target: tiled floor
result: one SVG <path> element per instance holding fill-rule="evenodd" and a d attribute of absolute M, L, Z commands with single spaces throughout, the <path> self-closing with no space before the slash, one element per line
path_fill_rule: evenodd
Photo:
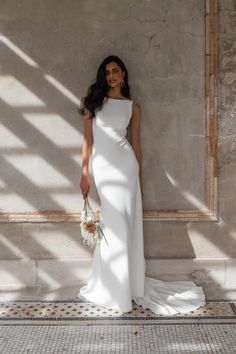
<path fill-rule="evenodd" d="M 58 354 L 62 353 L 97 354 L 113 353 L 132 354 L 144 354 L 149 353 L 162 354 L 166 353 L 177 354 L 182 354 L 189 353 L 194 354 L 211 353 L 236 354 L 236 329 L 235 325 L 229 324 L 185 324 L 133 325 L 93 325 L 85 326 L 70 324 L 69 326 L 60 324 L 48 325 L 39 325 L 33 324 L 29 326 L 21 325 L 5 325 L 0 326 L 1 333 L 0 340 L 0 352 L 6 354 L 32 354 L 53 353 Z"/>
<path fill-rule="evenodd" d="M 192 354 L 211 353 L 236 354 L 236 301 L 208 301 L 206 305 L 201 307 L 195 311 L 185 315 L 165 316 L 155 314 L 148 309 L 145 310 L 134 302 L 132 311 L 125 313 L 97 306 L 81 297 L 73 300 L 12 300 L 0 302 L 0 354 L 7 354 L 77 353 L 100 354 L 111 353 L 134 354 L 144 354 L 148 353 L 163 354 L 167 353 L 180 354 L 190 353 Z"/>
<path fill-rule="evenodd" d="M 140 320 L 150 321 L 159 323 L 160 321 L 178 319 L 176 320 L 199 319 L 216 320 L 218 319 L 231 320 L 236 322 L 236 302 L 230 302 L 224 301 L 220 302 L 216 301 L 208 301 L 205 306 L 201 306 L 195 311 L 185 314 L 178 314 L 174 316 L 169 316 L 157 315 L 148 309 L 144 309 L 139 305 L 133 302 L 133 306 L 132 311 L 125 313 L 99 306 L 87 301 L 81 297 L 76 300 L 64 301 L 59 300 L 55 301 L 49 301 L 45 300 L 37 301 L 34 300 L 28 301 L 23 300 L 0 302 L 0 320 L 15 320 L 52 319 L 75 320 L 86 321 L 86 323 L 93 323 L 101 322 L 101 320 L 108 320 L 112 321 L 123 320 L 135 321 Z"/>

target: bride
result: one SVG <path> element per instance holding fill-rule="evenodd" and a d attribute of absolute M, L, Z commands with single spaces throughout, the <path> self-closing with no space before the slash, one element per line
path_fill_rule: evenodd
<path fill-rule="evenodd" d="M 132 300 L 143 307 L 151 309 L 154 313 L 164 315 L 174 315 L 178 313 L 187 313 L 196 309 L 205 304 L 205 296 L 202 288 L 191 281 L 163 281 L 146 276 L 146 262 L 144 256 L 142 200 L 144 195 L 142 184 L 142 158 L 140 138 L 141 107 L 139 103 L 132 100 L 128 79 L 128 71 L 123 61 L 118 56 L 110 55 L 103 60 L 98 68 L 95 82 L 88 89 L 87 95 L 82 99 L 79 111 L 83 117 L 84 127 L 84 139 L 82 149 L 82 168 L 80 185 L 82 194 L 84 198 L 88 195 L 90 187 L 89 161 L 91 156 L 94 180 L 101 203 L 101 214 L 103 229 L 108 244 L 102 239 L 101 243 L 96 245 L 93 256 L 92 265 L 88 281 L 80 290 L 78 296 L 82 296 L 98 305 L 124 312 L 132 311 Z M 127 128 L 130 123 L 131 130 L 131 143 L 126 139 Z"/>

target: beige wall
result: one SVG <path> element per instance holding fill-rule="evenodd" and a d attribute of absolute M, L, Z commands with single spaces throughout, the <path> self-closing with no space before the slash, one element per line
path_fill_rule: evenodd
<path fill-rule="evenodd" d="M 119 3 L 102 1 L 99 6 L 93 1 L 76 1 L 64 2 L 52 7 L 49 2 L 41 1 L 32 6 L 31 2 L 18 3 L 14 1 L 1 6 L 1 58 L 2 68 L 0 88 L 1 96 L 1 129 L 4 137 L 1 144 L 1 200 L 0 204 L 1 210 L 35 210 L 40 209 L 55 210 L 64 209 L 79 210 L 82 206 L 79 188 L 80 166 L 80 148 L 82 141 L 82 121 L 76 112 L 79 99 L 86 91 L 89 82 L 94 78 L 95 68 L 106 55 L 113 53 L 120 55 L 128 66 L 133 95 L 143 106 L 142 140 L 147 169 L 153 166 L 153 158 L 157 150 L 156 173 L 151 180 L 145 179 L 145 186 L 148 196 L 154 190 L 158 208 L 169 206 L 175 207 L 174 202 L 182 202 L 177 193 L 171 194 L 163 174 L 158 168 L 166 163 L 184 183 L 184 188 L 191 188 L 198 198 L 202 199 L 202 184 L 198 179 L 195 184 L 188 183 L 196 177 L 196 164 L 201 170 L 201 140 L 195 147 L 195 158 L 187 160 L 189 173 L 194 172 L 190 179 L 183 180 L 184 176 L 178 168 L 180 161 L 170 161 L 172 149 L 179 140 L 172 131 L 173 115 L 167 121 L 168 113 L 179 109 L 179 117 L 185 114 L 183 102 L 178 104 L 179 98 L 184 97 L 191 106 L 191 117 L 198 119 L 196 112 L 202 110 L 202 53 L 191 55 L 190 43 L 199 43 L 199 51 L 202 47 L 202 33 L 197 31 L 190 42 L 185 33 L 187 55 L 181 57 L 186 62 L 176 62 L 173 47 L 168 61 L 163 64 L 161 45 L 165 43 L 160 33 L 168 28 L 168 15 L 171 26 L 176 26 L 187 33 L 200 30 L 202 17 L 195 18 L 192 25 L 182 22 L 176 11 L 182 2 L 172 1 Z M 236 295 L 236 251 L 235 180 L 236 174 L 234 121 L 235 107 L 234 76 L 236 66 L 234 57 L 236 32 L 234 27 L 235 9 L 234 1 L 220 0 L 220 79 L 218 119 L 219 123 L 218 140 L 218 222 L 144 222 L 145 250 L 149 273 L 163 279 L 191 279 L 204 286 L 209 298 L 232 297 Z M 91 254 L 83 247 L 79 237 L 79 225 L 71 223 L 41 224 L 1 223 L 0 228 L 0 267 L 2 271 L 1 286 L 19 285 L 66 286 L 85 280 L 91 260 Z M 174 91 L 172 86 L 167 86 L 165 80 L 152 80 L 159 75 L 174 75 L 181 71 L 182 63 L 190 74 L 185 81 L 174 82 L 175 87 L 184 82 L 183 90 Z M 150 134 L 156 117 L 155 127 L 159 132 L 157 138 L 165 131 L 170 136 L 169 147 L 161 156 L 161 138 L 155 146 L 155 136 Z M 188 0 L 184 10 L 201 14 L 203 1 Z M 179 133 L 184 137 L 190 132 L 202 135 L 202 121 L 189 129 L 183 124 Z M 146 196 L 145 209 L 154 207 L 155 201 Z M 96 191 L 93 185 L 91 192 L 94 197 L 94 206 L 98 202 Z M 195 105 L 191 105 L 195 93 L 197 93 Z M 169 111 L 164 109 L 162 103 L 169 105 Z M 185 12 L 181 12 L 182 20 L 187 18 Z M 190 91 L 193 82 L 195 90 Z"/>

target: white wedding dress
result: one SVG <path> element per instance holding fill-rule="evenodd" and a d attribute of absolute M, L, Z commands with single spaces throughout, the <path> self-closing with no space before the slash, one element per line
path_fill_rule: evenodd
<path fill-rule="evenodd" d="M 122 99 L 105 98 L 103 106 L 96 114 L 92 124 L 93 132 L 93 148 L 91 158 L 94 179 L 101 203 L 101 216 L 103 223 L 102 227 L 105 236 L 95 248 L 88 283 L 81 288 L 77 296 L 82 296 L 98 305 L 124 312 L 132 311 L 132 299 L 145 309 L 149 307 L 155 314 L 170 315 L 190 312 L 205 304 L 205 296 L 202 288 L 191 281 L 163 281 L 145 276 L 146 264 L 144 256 L 142 202 L 139 178 L 139 165 L 132 147 L 126 138 L 127 130 L 132 114 L 132 100 Z"/>

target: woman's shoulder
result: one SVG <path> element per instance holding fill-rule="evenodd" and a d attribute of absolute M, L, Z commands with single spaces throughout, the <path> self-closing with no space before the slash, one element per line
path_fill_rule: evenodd
<path fill-rule="evenodd" d="M 86 109 L 83 115 L 84 118 L 87 119 L 91 119 L 92 117 L 92 116 L 91 112 L 87 109 Z"/>
<path fill-rule="evenodd" d="M 132 106 L 133 110 L 137 110 L 135 111 L 140 110 L 141 110 L 141 106 L 139 102 L 136 100 L 131 100 L 132 102 Z"/>

